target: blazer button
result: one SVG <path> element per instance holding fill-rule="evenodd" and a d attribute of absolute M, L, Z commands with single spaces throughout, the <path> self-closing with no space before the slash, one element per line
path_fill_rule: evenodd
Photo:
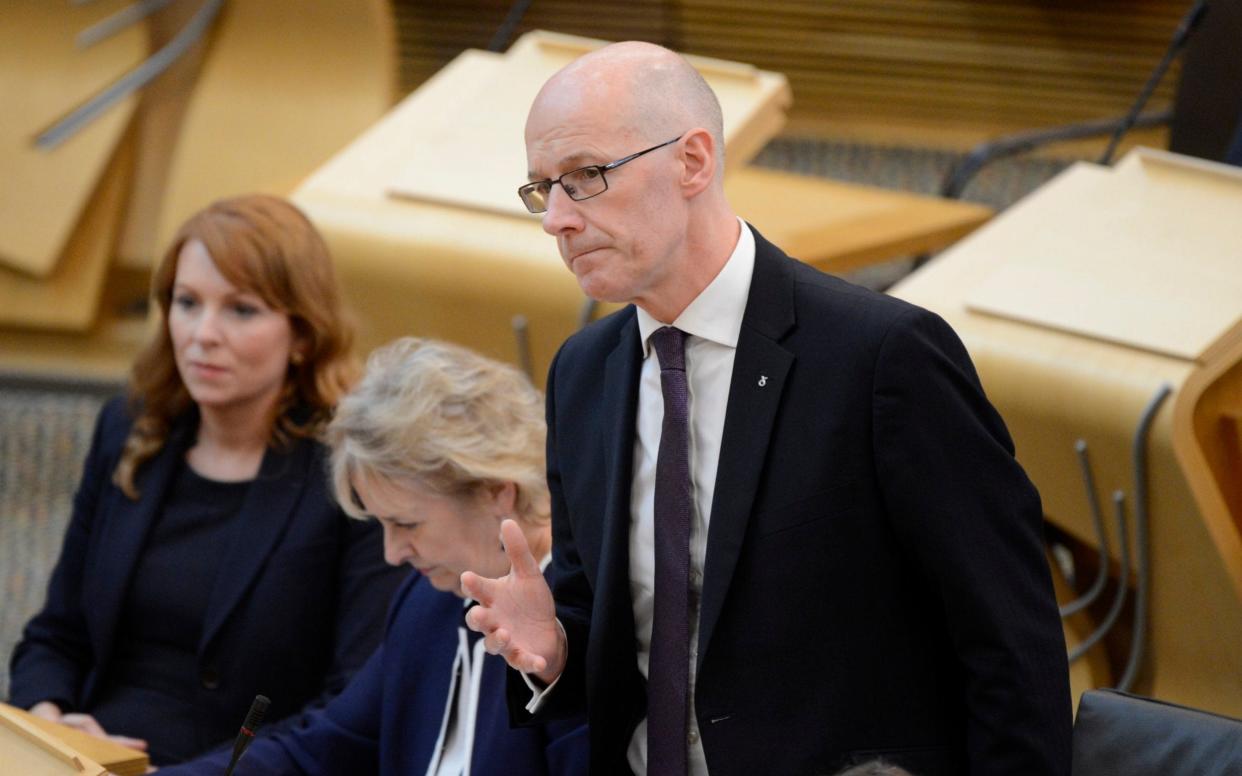
<path fill-rule="evenodd" d="M 220 676 L 217 670 L 213 667 L 207 667 L 202 670 L 200 674 L 200 680 L 202 687 L 208 690 L 215 690 L 219 688 L 220 684 Z"/>

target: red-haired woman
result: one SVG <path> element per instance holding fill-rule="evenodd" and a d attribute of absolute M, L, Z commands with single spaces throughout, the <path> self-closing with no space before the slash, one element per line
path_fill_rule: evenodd
<path fill-rule="evenodd" d="M 101 412 L 60 558 L 53 572 L 44 608 L 27 626 L 11 662 L 11 702 L 46 717 L 147 749 L 157 765 L 184 760 L 232 738 L 255 693 L 270 696 L 269 720 L 284 718 L 336 694 L 379 642 L 387 601 L 402 576 L 385 566 L 377 526 L 346 519 L 327 491 L 323 448 L 316 438 L 357 372 L 331 264 L 324 242 L 301 212 L 280 198 L 252 195 L 215 202 L 182 226 L 153 277 L 153 293 L 164 323 L 134 365 L 128 400 L 114 399 Z"/>

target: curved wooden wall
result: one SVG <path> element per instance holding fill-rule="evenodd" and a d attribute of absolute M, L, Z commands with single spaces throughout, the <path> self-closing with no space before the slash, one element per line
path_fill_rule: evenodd
<path fill-rule="evenodd" d="M 744 62 L 788 75 L 795 96 L 790 128 L 795 132 L 909 134 L 912 139 L 926 138 L 928 130 L 962 135 L 964 140 L 1005 132 L 1111 116 L 1125 111 L 1160 58 L 1189 2 L 1185 0 L 932 0 L 856 0 L 847 3 L 818 0 L 672 0 L 668 2 L 545 0 L 532 4 L 517 32 L 543 29 L 608 39 L 639 38 L 661 43 L 682 51 Z M 401 36 L 403 86 L 408 92 L 465 47 L 486 47 L 511 3 L 500 0 L 393 0 Z M 1176 74 L 1169 75 L 1151 103 L 1169 105 Z"/>

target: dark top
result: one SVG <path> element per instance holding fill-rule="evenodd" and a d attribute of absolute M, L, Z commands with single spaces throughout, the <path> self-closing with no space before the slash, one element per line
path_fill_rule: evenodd
<path fill-rule="evenodd" d="M 194 514 L 195 484 L 185 493 L 177 486 L 186 454 L 196 438 L 197 414 L 193 411 L 177 421 L 160 453 L 142 466 L 136 479 L 142 497 L 131 501 L 110 481 L 133 419 L 119 398 L 101 411 L 61 553 L 51 577 L 45 606 L 27 625 L 11 661 L 11 703 L 27 708 L 42 700 L 56 700 L 63 708 L 101 715 L 108 731 L 158 741 L 169 731 L 183 731 L 153 758 L 156 764 L 232 740 L 256 693 L 271 698 L 265 731 L 292 724 L 303 707 L 321 705 L 341 690 L 379 642 L 389 597 L 408 571 L 384 565 L 379 524 L 348 519 L 328 496 L 324 446 L 310 440 L 296 440 L 286 449 L 270 448 L 235 512 L 235 533 L 220 525 L 218 537 L 181 535 L 206 516 Z M 169 702 L 169 689 L 180 694 L 176 707 Z"/>
<path fill-rule="evenodd" d="M 454 662 L 464 631 L 462 598 L 434 589 L 427 580 L 414 573 L 395 597 L 384 642 L 346 689 L 325 708 L 305 717 L 303 725 L 253 743 L 235 770 L 236 776 L 333 776 L 337 774 L 397 776 L 424 775 L 442 744 L 442 727 L 447 706 L 454 701 Z M 588 773 L 588 737 L 583 716 L 517 729 L 509 727 L 505 701 L 505 663 L 499 656 L 484 655 L 469 772 L 476 775 L 533 776 L 581 776 Z M 160 771 L 162 776 L 217 776 L 225 770 L 231 752 L 218 752 L 208 757 Z"/>
<path fill-rule="evenodd" d="M 102 682 L 103 688 L 92 713 L 107 731 L 125 726 L 127 709 L 138 702 L 158 708 L 164 723 L 144 733 L 153 762 L 176 762 L 189 758 L 217 742 L 217 732 L 199 723 L 192 700 L 200 685 L 195 671 L 196 653 L 220 561 L 238 535 L 238 515 L 251 482 L 222 482 L 204 478 L 183 462 L 171 485 L 165 504 L 148 537 L 124 602 L 113 667 Z"/>
<path fill-rule="evenodd" d="M 1014 448 L 1001 418 L 987 400 L 965 348 L 943 319 L 903 301 L 869 292 L 795 261 L 756 234 L 756 256 L 728 394 L 702 586 L 694 707 L 707 764 L 712 776 L 832 773 L 847 765 L 881 757 L 921 775 L 1063 776 L 1069 772 L 1071 718 L 1065 645 L 1042 541 L 1042 513 L 1039 495 L 1014 458 Z M 626 773 L 626 750 L 633 729 L 646 712 L 647 694 L 637 665 L 629 575 L 631 473 L 642 354 L 634 309 L 629 307 L 575 333 L 556 355 L 547 381 L 549 474 L 554 554 L 548 573 L 569 644 L 567 667 L 537 719 L 588 709 L 594 774 Z M 514 673 L 511 709 L 522 720 L 530 692 Z"/>

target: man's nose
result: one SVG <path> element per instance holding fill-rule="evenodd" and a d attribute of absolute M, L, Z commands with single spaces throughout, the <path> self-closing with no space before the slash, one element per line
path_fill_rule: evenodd
<path fill-rule="evenodd" d="M 553 185 L 548 194 L 547 207 L 542 220 L 542 226 L 545 232 L 554 236 L 559 235 L 567 231 L 573 231 L 581 229 L 581 216 L 578 203 L 568 196 L 561 185 Z"/>

